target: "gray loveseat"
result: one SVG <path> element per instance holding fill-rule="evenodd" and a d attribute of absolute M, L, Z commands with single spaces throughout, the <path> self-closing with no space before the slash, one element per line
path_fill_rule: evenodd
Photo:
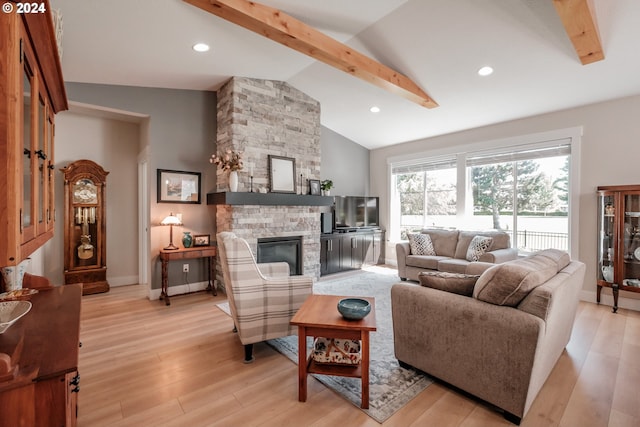
<path fill-rule="evenodd" d="M 424 255 L 412 253 L 410 242 L 401 242 L 396 245 L 396 252 L 399 277 L 403 280 L 408 280 L 418 281 L 419 272 L 430 270 L 456 273 L 479 274 L 495 264 L 516 259 L 518 254 L 517 249 L 510 247 L 510 237 L 506 232 L 496 230 L 486 231 L 469 231 L 438 229 L 424 229 L 420 233 L 429 235 L 436 255 Z M 485 236 L 493 238 L 491 244 L 483 254 L 479 256 L 478 261 L 469 261 L 466 256 L 470 244 L 475 236 Z"/>
<path fill-rule="evenodd" d="M 565 251 L 545 250 L 524 258 L 493 266 L 479 276 L 467 295 L 445 291 L 447 281 L 455 282 L 470 279 L 468 275 L 445 273 L 424 273 L 420 278 L 424 286 L 405 283 L 394 284 L 391 291 L 395 354 L 400 363 L 412 366 L 503 409 L 507 419 L 517 424 L 526 414 L 564 349 L 570 338 L 586 267 L 579 261 L 571 261 Z"/>

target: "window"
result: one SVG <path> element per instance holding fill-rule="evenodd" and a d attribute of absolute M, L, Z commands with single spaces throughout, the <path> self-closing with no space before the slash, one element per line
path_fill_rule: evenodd
<path fill-rule="evenodd" d="M 406 239 L 407 232 L 433 226 L 455 225 L 457 207 L 456 198 L 456 158 L 452 156 L 444 159 L 433 159 L 427 162 L 403 166 L 399 165 L 393 168 L 394 185 L 398 201 L 397 205 L 399 209 L 399 228 L 402 239 Z"/>
<path fill-rule="evenodd" d="M 522 252 L 529 252 L 549 248 L 568 250 L 568 182 L 569 176 L 570 146 L 562 143 L 556 146 L 537 149 L 526 149 L 500 154 L 470 154 L 466 161 L 473 197 L 473 226 L 477 229 L 498 229 L 506 231 L 511 234 L 512 247 L 516 247 Z"/>
<path fill-rule="evenodd" d="M 505 140 L 482 145 L 493 145 L 491 149 L 479 150 L 477 145 L 465 147 L 462 152 L 438 157 L 390 162 L 392 192 L 389 230 L 391 238 L 404 240 L 408 231 L 431 227 L 455 228 L 473 230 L 499 229 L 511 234 L 512 245 L 523 253 L 549 248 L 569 250 L 571 245 L 571 201 L 570 186 L 572 178 L 577 180 L 577 171 L 572 171 L 572 156 L 579 152 L 579 137 L 573 129 L 517 138 L 510 141 Z"/>

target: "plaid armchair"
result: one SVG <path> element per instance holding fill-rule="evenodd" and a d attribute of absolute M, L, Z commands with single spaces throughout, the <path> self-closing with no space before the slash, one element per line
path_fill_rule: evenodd
<path fill-rule="evenodd" d="M 247 242 L 229 231 L 216 234 L 220 261 L 222 266 L 225 289 L 231 312 L 240 341 L 245 347 L 245 363 L 251 363 L 253 359 L 253 343 L 295 334 L 297 330 L 290 324 L 290 320 L 308 296 L 312 294 L 313 278 L 304 276 L 289 276 L 289 266 L 286 262 L 257 264 Z"/>

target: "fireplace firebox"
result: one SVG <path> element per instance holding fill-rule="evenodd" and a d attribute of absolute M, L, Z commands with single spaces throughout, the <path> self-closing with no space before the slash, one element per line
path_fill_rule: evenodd
<path fill-rule="evenodd" d="M 302 275 L 303 269 L 302 244 L 302 236 L 287 236 L 283 237 L 257 238 L 257 263 L 280 262 L 288 262 L 291 275 Z"/>

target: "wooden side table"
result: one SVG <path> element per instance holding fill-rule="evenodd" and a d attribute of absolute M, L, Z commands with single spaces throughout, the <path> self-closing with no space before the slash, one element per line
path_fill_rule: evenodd
<path fill-rule="evenodd" d="M 361 378 L 362 388 L 361 406 L 364 410 L 369 408 L 369 364 L 370 360 L 369 333 L 376 330 L 375 301 L 374 297 L 365 297 L 372 305 L 371 313 L 361 320 L 350 320 L 344 319 L 337 309 L 337 303 L 346 296 L 324 295 L 313 294 L 309 296 L 292 319 L 290 323 L 298 326 L 298 335 L 299 401 L 305 402 L 307 397 L 307 374 L 313 373 Z M 358 366 L 318 364 L 311 357 L 307 357 L 307 336 L 361 340 L 361 362 Z"/>
<path fill-rule="evenodd" d="M 162 264 L 162 286 L 160 300 L 165 300 L 166 305 L 170 305 L 170 300 L 168 294 L 168 265 L 169 261 L 189 259 L 207 258 L 208 262 L 208 282 L 207 291 L 212 290 L 214 296 L 218 294 L 212 283 L 212 278 L 215 278 L 215 258 L 217 251 L 215 246 L 203 246 L 201 247 L 184 248 L 173 250 L 168 250 L 162 249 L 159 256 Z"/>

